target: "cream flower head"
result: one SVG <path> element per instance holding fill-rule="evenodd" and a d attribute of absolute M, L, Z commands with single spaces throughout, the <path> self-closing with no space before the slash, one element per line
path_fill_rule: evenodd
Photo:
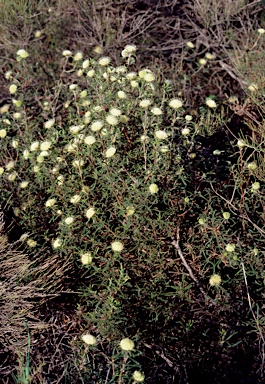
<path fill-rule="evenodd" d="M 112 250 L 115 252 L 120 252 L 122 251 L 124 247 L 122 243 L 118 241 L 114 241 L 111 245 Z"/>
<path fill-rule="evenodd" d="M 131 339 L 127 338 L 125 338 L 121 340 L 120 345 L 121 349 L 125 351 L 131 351 L 133 350 L 135 345 L 134 346 L 134 342 Z"/>

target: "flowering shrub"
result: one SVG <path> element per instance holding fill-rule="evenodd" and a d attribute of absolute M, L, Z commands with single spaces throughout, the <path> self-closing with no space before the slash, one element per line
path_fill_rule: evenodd
<path fill-rule="evenodd" d="M 256 152 L 263 153 L 258 143 L 248 143 L 249 138 L 234 137 L 233 145 L 236 161 L 225 165 L 229 176 L 223 184 L 212 178 L 212 172 L 201 172 L 197 162 L 196 139 L 208 124 L 212 131 L 219 122 L 217 116 L 218 104 L 211 98 L 207 98 L 201 110 L 201 120 L 194 121 L 181 97 L 175 94 L 168 83 L 159 84 L 154 73 L 147 68 L 136 72 L 130 69 L 136 50 L 135 45 L 129 45 L 122 51 L 123 65 L 113 66 L 109 57 L 85 58 L 81 52 L 64 51 L 62 72 L 57 84 L 45 98 L 35 92 L 36 106 L 30 91 L 24 88 L 23 79 L 15 68 L 5 76 L 11 97 L 16 96 L 11 105 L 1 107 L 2 118 L 0 124 L 0 155 L 1 199 L 9 203 L 29 237 L 25 243 L 30 249 L 42 251 L 43 259 L 57 251 L 63 260 L 73 264 L 72 278 L 80 283 L 80 299 L 88 329 L 95 327 L 97 335 L 87 333 L 82 336 L 83 342 L 91 348 L 96 346 L 100 337 L 113 341 L 119 339 L 122 351 L 133 351 L 135 343 L 124 335 L 140 336 L 160 318 L 159 333 L 167 323 L 173 334 L 177 333 L 172 317 L 177 304 L 186 299 L 195 301 L 192 282 L 199 287 L 203 300 L 219 303 L 238 285 L 245 286 L 241 265 L 261 271 L 259 252 L 264 234 L 260 212 L 264 202 L 260 169 L 256 164 Z M 30 59 L 30 52 L 19 50 L 17 54 L 18 66 Z M 225 288 L 224 267 L 237 272 Z M 180 228 L 183 248 L 197 276 L 192 273 L 179 245 Z M 145 379 L 143 373 L 134 370 L 133 380 L 140 383 Z M 218 157 L 222 152 L 218 145 L 210 155 Z M 182 319 L 175 315 L 177 323 L 182 324 Z M 128 355 L 122 359 L 125 368 Z M 37 260 L 40 264 L 43 260 L 38 256 Z M 251 149 L 246 158 L 246 149 Z M 246 252 L 252 256 L 246 259 Z"/>

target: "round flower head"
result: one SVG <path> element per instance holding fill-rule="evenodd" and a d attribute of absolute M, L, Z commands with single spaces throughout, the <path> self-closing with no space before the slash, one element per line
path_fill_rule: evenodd
<path fill-rule="evenodd" d="M 257 169 L 257 165 L 256 162 L 252 162 L 247 164 L 247 168 L 250 170 L 256 170 Z"/>
<path fill-rule="evenodd" d="M 92 218 L 96 212 L 94 208 L 90 208 L 86 210 L 85 215 L 88 219 Z"/>
<path fill-rule="evenodd" d="M 8 180 L 10 181 L 14 181 L 15 180 L 17 176 L 16 172 L 14 172 L 8 175 Z"/>
<path fill-rule="evenodd" d="M 144 374 L 142 372 L 138 371 L 134 371 L 133 376 L 133 380 L 138 383 L 143 382 L 145 378 Z"/>
<path fill-rule="evenodd" d="M 240 149 L 241 148 L 245 147 L 246 144 L 245 143 L 243 140 L 238 140 L 237 145 Z"/>
<path fill-rule="evenodd" d="M 51 142 L 47 141 L 43 142 L 40 144 L 40 150 L 42 151 L 46 151 L 50 149 L 52 144 Z"/>
<path fill-rule="evenodd" d="M 41 36 L 42 32 L 43 31 L 38 30 L 36 31 L 35 32 L 34 36 L 35 34 L 35 38 L 39 38 Z"/>
<path fill-rule="evenodd" d="M 37 244 L 37 242 L 31 239 L 28 239 L 27 241 L 27 245 L 32 248 L 36 246 Z"/>
<path fill-rule="evenodd" d="M 92 256 L 90 252 L 88 252 L 81 255 L 81 261 L 83 265 L 86 265 L 91 264 L 92 260 Z"/>
<path fill-rule="evenodd" d="M 2 138 L 6 137 L 7 133 L 8 132 L 4 129 L 1 129 L 0 132 L 0 138 Z"/>
<path fill-rule="evenodd" d="M 105 155 L 106 158 L 110 158 L 110 157 L 114 156 L 115 152 L 116 154 L 116 149 L 115 147 L 111 147 L 107 149 Z"/>
<path fill-rule="evenodd" d="M 147 82 L 152 82 L 156 79 L 155 78 L 154 74 L 150 72 L 151 73 L 146 73 L 144 77 L 144 80 Z"/>
<path fill-rule="evenodd" d="M 47 129 L 53 128 L 51 127 L 54 125 L 55 121 L 55 119 L 50 119 L 52 120 L 48 120 L 48 121 L 44 123 L 44 127 Z"/>
<path fill-rule="evenodd" d="M 60 248 L 62 244 L 62 240 L 58 238 L 54 240 L 53 243 L 53 248 L 58 249 L 56 248 Z"/>
<path fill-rule="evenodd" d="M 256 31 L 261 35 L 265 34 L 265 29 L 261 28 Z"/>
<path fill-rule="evenodd" d="M 91 145 L 95 143 L 96 141 L 95 137 L 93 136 L 86 136 L 84 139 L 84 143 L 88 145 Z"/>
<path fill-rule="evenodd" d="M 23 151 L 23 157 L 26 159 L 28 159 L 30 154 L 29 149 L 28 151 L 27 149 Z"/>
<path fill-rule="evenodd" d="M 5 171 L 3 167 L 0 167 L 0 174 L 1 176 L 4 172 Z"/>
<path fill-rule="evenodd" d="M 51 207 L 55 205 L 56 203 L 56 199 L 54 198 L 47 200 L 45 204 L 46 207 Z"/>
<path fill-rule="evenodd" d="M 125 338 L 121 340 L 120 345 L 121 349 L 125 351 L 132 351 L 134 348 L 134 343 L 131 339 L 127 338 Z"/>
<path fill-rule="evenodd" d="M 9 88 L 9 89 L 10 94 L 12 94 L 16 93 L 17 89 L 17 86 L 15 84 L 11 84 Z"/>
<path fill-rule="evenodd" d="M 116 241 L 112 243 L 111 246 L 112 250 L 115 252 L 120 252 L 122 251 L 124 247 L 122 243 L 118 241 Z"/>
<path fill-rule="evenodd" d="M 234 252 L 235 250 L 235 245 L 230 243 L 229 242 L 226 246 L 226 248 L 225 248 L 227 252 Z"/>
<path fill-rule="evenodd" d="M 173 99 L 169 102 L 169 106 L 174 109 L 178 109 L 182 107 L 183 106 L 183 102 L 179 99 Z"/>
<path fill-rule="evenodd" d="M 230 217 L 230 213 L 228 212 L 223 212 L 223 216 L 225 220 L 228 220 Z"/>
<path fill-rule="evenodd" d="M 116 108 L 111 108 L 109 112 L 111 115 L 117 117 L 121 115 L 121 110 L 120 110 Z"/>
<path fill-rule="evenodd" d="M 77 52 L 74 56 L 73 60 L 76 61 L 82 60 L 83 58 L 83 53 L 81 52 Z"/>
<path fill-rule="evenodd" d="M 132 206 L 127 206 L 126 209 L 127 215 L 130 216 L 134 214 L 135 210 L 136 209 Z"/>
<path fill-rule="evenodd" d="M 260 186 L 260 183 L 258 182 L 254 182 L 252 185 L 251 189 L 253 190 L 251 191 L 255 191 L 259 190 Z"/>
<path fill-rule="evenodd" d="M 216 108 L 217 106 L 216 102 L 215 101 L 211 99 L 207 99 L 206 101 L 206 105 L 210 108 Z"/>
<path fill-rule="evenodd" d="M 10 105 L 8 104 L 4 104 L 0 109 L 0 113 L 3 114 L 7 112 L 8 112 L 8 111 L 10 107 Z M 8 119 L 4 119 L 7 121 L 8 121 Z"/>
<path fill-rule="evenodd" d="M 157 139 L 162 140 L 166 139 L 168 136 L 168 135 L 165 131 L 161 130 L 157 131 L 155 131 L 155 135 Z"/>
<path fill-rule="evenodd" d="M 207 61 L 205 58 L 201 58 L 200 60 L 199 58 L 199 64 L 202 66 L 206 65 Z"/>
<path fill-rule="evenodd" d="M 19 112 L 17 112 L 13 114 L 14 119 L 20 119 L 22 116 L 23 115 Z"/>
<path fill-rule="evenodd" d="M 154 115 L 158 115 L 157 116 L 162 114 L 163 113 L 161 109 L 157 107 L 155 107 L 151 109 L 151 111 Z"/>
<path fill-rule="evenodd" d="M 79 195 L 74 195 L 70 200 L 70 201 L 72 204 L 76 204 L 81 200 L 81 196 Z"/>
<path fill-rule="evenodd" d="M 157 185 L 158 184 L 152 184 L 149 186 L 149 190 L 151 194 L 153 194 L 157 193 L 159 189 Z"/>
<path fill-rule="evenodd" d="M 257 84 L 253 83 L 252 83 L 248 86 L 248 90 L 252 92 L 256 92 L 258 89 L 258 88 Z"/>
<path fill-rule="evenodd" d="M 95 345 L 97 342 L 97 340 L 93 335 L 89 334 L 83 334 L 81 338 L 84 343 L 90 346 L 93 345 Z"/>
<path fill-rule="evenodd" d="M 124 49 L 129 53 L 134 53 L 136 50 L 137 49 L 135 45 L 131 44 L 132 45 L 126 45 Z"/>
<path fill-rule="evenodd" d="M 74 221 L 74 218 L 72 217 L 67 217 L 64 221 L 67 225 L 71 225 Z"/>
<path fill-rule="evenodd" d="M 29 55 L 27 51 L 23 49 L 21 49 L 17 51 L 17 56 L 19 56 L 21 58 L 27 58 Z"/>
<path fill-rule="evenodd" d="M 103 57 L 98 60 L 99 65 L 104 66 L 110 65 L 109 64 L 111 60 L 109 57 Z"/>
<path fill-rule="evenodd" d="M 150 106 L 152 102 L 150 99 L 144 99 L 140 101 L 139 106 L 142 108 L 146 108 Z"/>
<path fill-rule="evenodd" d="M 87 73 L 87 77 L 88 77 L 92 78 L 95 74 L 95 70 L 93 69 L 89 70 Z"/>
<path fill-rule="evenodd" d="M 114 116 L 110 114 L 106 116 L 106 120 L 108 124 L 114 126 L 118 124 L 118 120 L 117 117 Z"/>
<path fill-rule="evenodd" d="M 187 47 L 192 48 L 190 49 L 194 48 L 194 44 L 193 43 L 189 41 L 189 42 L 186 43 Z"/>
<path fill-rule="evenodd" d="M 15 163 L 16 165 L 15 161 L 12 160 L 10 161 L 6 164 L 6 169 L 9 170 L 10 170 L 15 167 Z"/>
<path fill-rule="evenodd" d="M 183 136 L 188 136 L 190 133 L 190 129 L 188 128 L 184 128 L 184 130 L 183 128 L 181 132 Z"/>
<path fill-rule="evenodd" d="M 27 187 L 29 183 L 28 181 L 24 181 L 20 183 L 20 188 L 24 189 L 27 188 Z"/>
<path fill-rule="evenodd" d="M 39 147 L 39 142 L 37 141 L 35 142 L 33 142 L 30 147 L 30 151 L 36 151 Z"/>
<path fill-rule="evenodd" d="M 117 94 L 118 98 L 121 99 L 126 99 L 126 97 L 127 97 L 125 92 L 123 91 L 118 91 Z"/>
<path fill-rule="evenodd" d="M 192 120 L 194 118 L 190 115 L 186 115 L 185 118 L 186 121 L 188 122 Z"/>
<path fill-rule="evenodd" d="M 209 280 L 209 284 L 212 286 L 219 286 L 221 282 L 221 276 L 217 274 L 213 274 L 210 278 Z"/>
<path fill-rule="evenodd" d="M 216 56 L 213 54 L 208 52 L 208 53 L 205 54 L 205 58 L 209 60 L 214 60 Z"/>

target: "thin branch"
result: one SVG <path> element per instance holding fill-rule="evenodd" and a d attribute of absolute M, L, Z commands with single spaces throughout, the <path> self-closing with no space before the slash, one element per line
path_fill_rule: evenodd
<path fill-rule="evenodd" d="M 207 300 L 209 297 L 204 290 L 201 285 L 199 281 L 195 276 L 192 270 L 188 264 L 183 254 L 179 244 L 180 237 L 179 232 L 179 227 L 177 230 L 177 239 L 176 241 L 173 237 L 171 243 L 177 250 L 178 254 L 181 259 L 181 260 L 188 272 L 191 278 L 196 284 L 205 298 Z M 211 298 L 210 298 L 213 303 L 216 304 Z"/>

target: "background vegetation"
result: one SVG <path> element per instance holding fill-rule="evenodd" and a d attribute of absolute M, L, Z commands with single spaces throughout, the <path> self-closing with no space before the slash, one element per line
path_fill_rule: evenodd
<path fill-rule="evenodd" d="M 0 297 L 1 303 L 0 372 L 3 383 L 162 383 L 263 383 L 265 352 L 264 327 L 264 111 L 264 2 L 243 0 L 143 1 L 10 1 L 0 4 L 0 54 L 2 71 L 0 81 L 0 199 L 1 205 L 0 242 L 1 274 Z"/>

